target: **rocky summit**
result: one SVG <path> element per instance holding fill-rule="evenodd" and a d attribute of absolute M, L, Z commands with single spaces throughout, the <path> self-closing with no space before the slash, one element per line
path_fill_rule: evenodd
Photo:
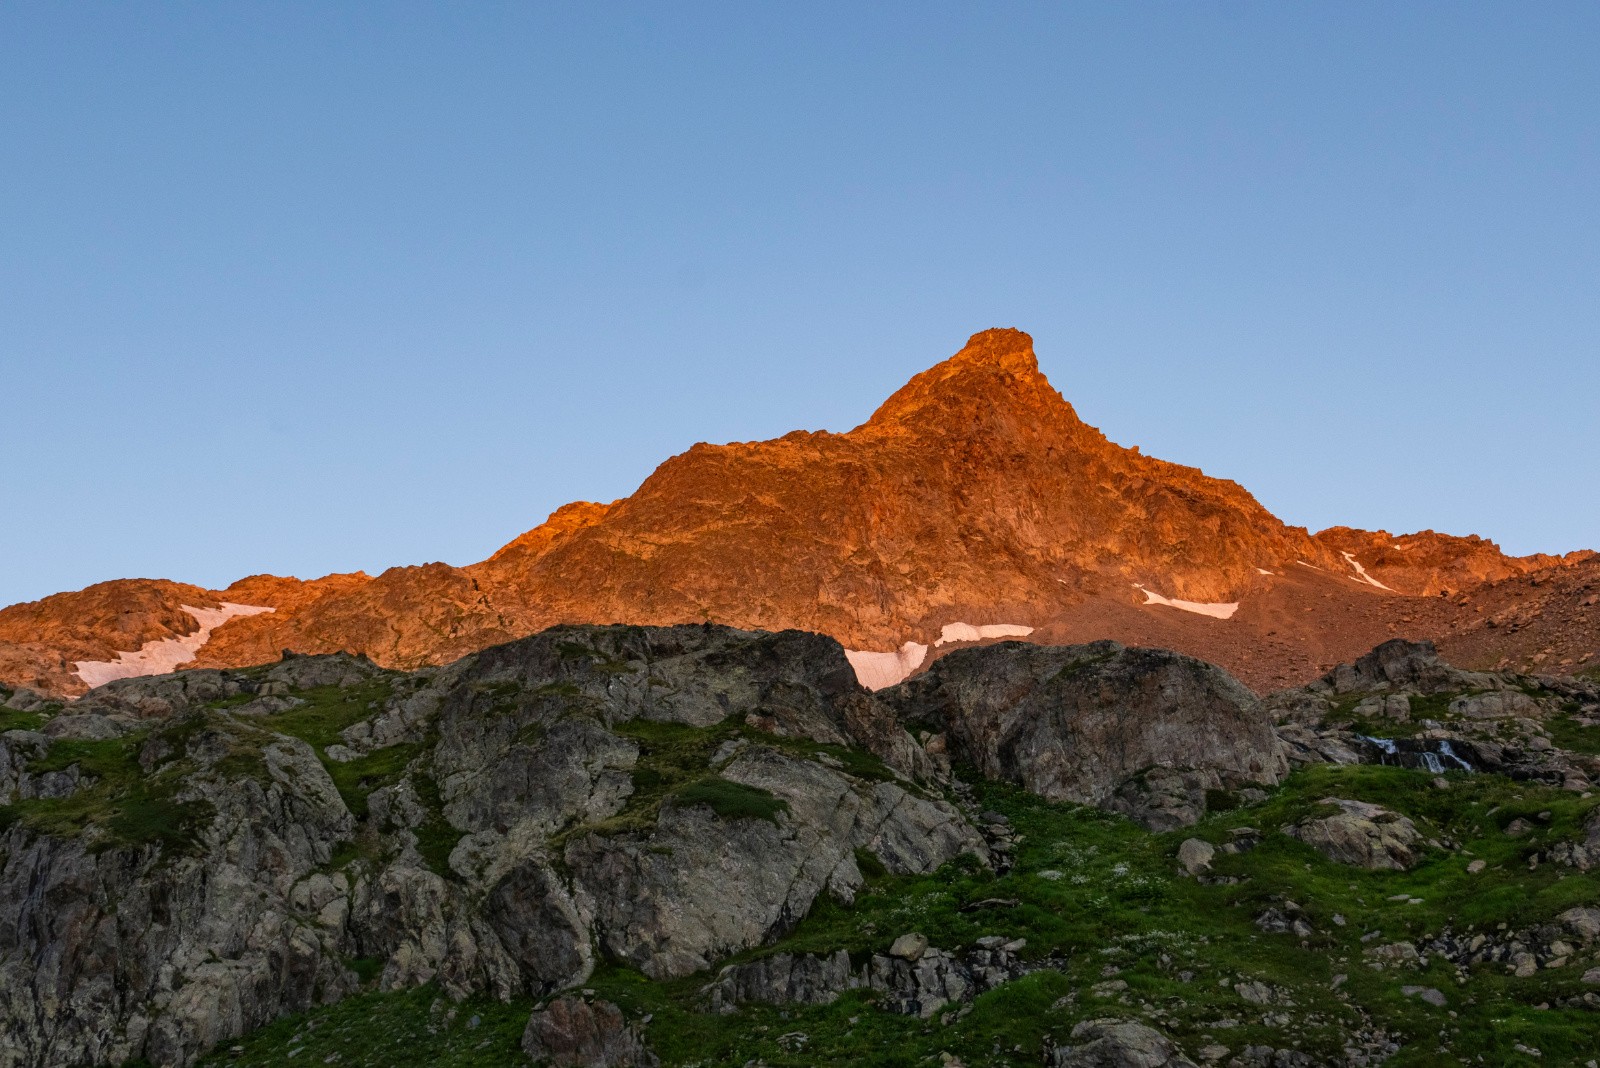
<path fill-rule="evenodd" d="M 287 655 L 267 664 L 116 679 L 68 703 L 29 689 L 0 691 L 0 1065 L 1099 1065 L 1321 1066 L 1586 1063 L 1600 1052 L 1600 681 L 1458 668 L 1429 643 L 1392 640 L 1304 685 L 1259 696 L 1222 668 L 1184 654 L 1105 641 L 1062 647 L 1010 640 L 957 649 L 903 683 L 869 691 L 834 637 L 700 625 L 564 625 L 410 672 L 356 654 Z"/>
<path fill-rule="evenodd" d="M 555 625 L 618 622 L 661 626 L 708 621 L 757 630 L 802 629 L 835 637 L 850 651 L 860 678 L 876 687 L 894 684 L 955 648 L 1012 636 L 1060 646 L 1104 639 L 1177 650 L 1223 666 L 1260 695 L 1306 682 L 1392 637 L 1432 640 L 1465 667 L 1570 672 L 1600 664 L 1600 559 L 1591 552 L 1513 558 L 1484 538 L 1335 528 L 1316 534 L 1283 523 L 1237 484 L 1116 444 L 1084 421 L 1040 371 L 1028 334 L 1001 328 L 975 334 L 959 352 L 915 377 L 847 433 L 796 431 L 770 441 L 695 446 L 663 463 L 630 497 L 609 503 L 571 503 L 482 562 L 459 567 L 438 563 L 310 580 L 256 575 L 216 591 L 164 580 L 116 580 L 0 610 L 0 681 L 73 697 L 105 681 L 180 667 L 245 667 L 294 653 L 360 652 L 388 669 L 434 666 Z"/>

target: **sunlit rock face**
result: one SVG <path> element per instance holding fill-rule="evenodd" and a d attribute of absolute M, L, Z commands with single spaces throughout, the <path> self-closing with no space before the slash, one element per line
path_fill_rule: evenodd
<path fill-rule="evenodd" d="M 961 645 L 1014 638 L 1057 643 L 1105 638 L 1177 649 L 1221 663 L 1260 692 L 1307 681 L 1389 637 L 1432 638 L 1464 664 L 1487 667 L 1506 657 L 1576 670 L 1600 655 L 1600 613 L 1582 611 L 1600 563 L 1583 555 L 1514 559 L 1483 539 L 1332 529 L 1317 535 L 1281 522 L 1237 484 L 1118 445 L 1081 419 L 1040 371 L 1027 333 L 999 328 L 974 335 L 958 353 L 911 379 L 861 425 L 845 433 L 796 431 L 770 441 L 696 445 L 662 464 L 631 496 L 608 504 L 575 502 L 476 565 L 434 563 L 313 580 L 254 575 L 218 592 L 152 580 L 122 580 L 0 611 L 0 679 L 69 697 L 88 688 L 77 664 L 121 663 L 151 642 L 190 639 L 202 629 L 189 609 L 216 611 L 223 603 L 274 609 L 215 625 L 181 667 L 237 666 L 274 660 L 283 652 L 362 652 L 387 667 L 439 664 L 558 623 L 669 624 L 710 621 L 754 629 L 806 629 L 839 639 L 869 686 L 889 686 Z M 1492 588 L 1502 626 L 1462 600 L 1466 591 Z"/>

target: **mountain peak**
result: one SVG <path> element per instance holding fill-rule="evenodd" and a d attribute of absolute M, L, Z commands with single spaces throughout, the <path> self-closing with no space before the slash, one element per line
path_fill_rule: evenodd
<path fill-rule="evenodd" d="M 935 413 L 938 419 L 947 419 L 953 411 L 996 404 L 1001 408 L 1029 407 L 1076 419 L 1070 407 L 1050 385 L 1039 370 L 1030 334 L 1011 328 L 993 328 L 972 335 L 961 351 L 915 376 L 888 399 L 872 415 L 868 425 L 890 426 Z"/>
<path fill-rule="evenodd" d="M 945 362 L 954 365 L 978 365 L 1020 375 L 1038 373 L 1038 364 L 1033 349 L 1033 340 L 1028 333 L 1012 328 L 992 328 L 972 335 L 962 350 Z"/>

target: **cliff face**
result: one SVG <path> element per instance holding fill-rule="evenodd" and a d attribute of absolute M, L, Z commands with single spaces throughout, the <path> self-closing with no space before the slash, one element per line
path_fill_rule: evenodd
<path fill-rule="evenodd" d="M 253 605 L 275 610 L 224 622 L 201 648 L 192 666 L 236 666 L 276 659 L 282 652 L 363 652 L 383 665 L 405 669 L 445 661 L 559 623 L 669 624 L 708 621 L 772 630 L 794 627 L 830 634 L 854 650 L 892 651 L 909 641 L 932 649 L 950 624 L 1002 624 L 1075 640 L 1103 637 L 1209 655 L 1258 688 L 1301 682 L 1385 636 L 1439 636 L 1457 623 L 1449 609 L 1414 601 L 1577 563 L 1552 557 L 1508 558 L 1490 541 L 1425 533 L 1401 538 L 1338 527 L 1315 536 L 1279 521 L 1239 485 L 1117 445 L 1083 421 L 1039 371 L 1029 336 L 1013 329 L 976 334 L 959 353 L 913 378 L 855 430 L 840 434 L 796 431 L 773 441 L 696 446 L 662 464 L 632 496 L 609 504 L 574 502 L 477 565 L 454 567 L 439 563 L 302 582 L 258 575 L 219 592 L 165 583 L 113 583 L 0 612 L 0 679 L 61 693 L 83 692 L 73 661 L 112 657 L 199 626 L 180 606 Z M 1278 666 L 1267 671 L 1257 654 L 1279 646 Z"/>

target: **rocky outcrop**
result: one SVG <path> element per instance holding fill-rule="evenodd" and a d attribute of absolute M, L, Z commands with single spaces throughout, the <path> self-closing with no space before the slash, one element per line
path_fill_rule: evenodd
<path fill-rule="evenodd" d="M 327 924 L 294 904 L 295 888 L 330 860 L 334 847 L 351 834 L 352 820 L 327 774 L 306 744 L 288 737 L 267 742 L 251 775 L 229 774 L 230 738 L 202 728 L 172 758 L 193 765 L 170 801 L 143 800 L 139 809 L 120 812 L 108 825 L 69 837 L 38 833 L 23 823 L 13 824 L 0 840 L 0 989 L 5 990 L 1 1064 L 115 1063 L 142 1055 L 157 1064 L 185 1064 L 195 1052 L 279 1016 L 352 991 L 357 981 L 342 963 L 337 915 Z M 159 844 L 120 845 L 117 838 L 138 832 L 134 819 L 171 821 L 205 812 L 192 853 Z"/>
<path fill-rule="evenodd" d="M 1311 846 L 1333 861 L 1370 870 L 1405 870 L 1414 866 L 1420 858 L 1423 836 L 1410 819 L 1377 805 L 1345 799 L 1327 798 L 1322 802 L 1340 810 L 1327 816 L 1308 818 L 1285 832 Z"/>
<path fill-rule="evenodd" d="M 1342 665 L 1314 684 L 1269 695 L 1264 701 L 1286 755 L 1293 764 L 1386 764 L 1434 772 L 1489 772 L 1544 783 L 1582 794 L 1600 779 L 1600 757 L 1556 746 L 1551 735 L 1558 721 L 1571 717 L 1570 726 L 1587 727 L 1600 721 L 1600 687 L 1587 679 L 1462 671 L 1445 662 L 1429 643 L 1390 641 L 1349 665 Z"/>
<path fill-rule="evenodd" d="M 478 653 L 444 669 L 400 676 L 355 656 L 291 657 L 263 672 L 202 671 L 112 683 L 33 730 L 0 734 L 0 803 L 13 806 L 0 836 L 0 1066 L 114 1062 L 137 1057 L 181 1067 L 211 1045 L 360 986 L 350 961 L 366 961 L 383 989 L 437 982 L 447 995 L 548 996 L 584 983 L 601 949 L 653 976 L 681 976 L 788 933 L 823 893 L 848 901 L 862 881 L 858 855 L 899 874 L 928 873 L 965 852 L 984 864 L 989 847 L 959 811 L 867 756 L 850 767 L 827 753 L 848 743 L 863 699 L 838 644 L 821 636 L 693 626 L 565 628 Z M 593 1037 L 606 1057 L 622 1049 L 603 1009 L 570 1007 L 529 1030 L 554 1059 L 561 1034 Z M 917 743 L 874 713 L 875 740 L 904 749 Z M 44 804 L 70 796 L 82 820 L 66 825 Z M 551 1063 L 651 1063 L 635 1050 L 635 1059 Z"/>
<path fill-rule="evenodd" d="M 947 803 L 922 799 L 889 782 L 863 788 L 832 768 L 768 749 L 749 747 L 721 770 L 724 780 L 760 790 L 786 805 L 773 819 L 724 819 L 704 806 L 665 807 L 653 831 L 613 838 L 590 836 L 574 842 L 564 854 L 581 900 L 594 914 L 608 952 L 655 978 L 682 976 L 708 966 L 715 959 L 785 934 L 806 914 L 815 898 L 824 891 L 848 902 L 863 881 L 854 850 L 869 849 L 892 873 L 928 873 L 961 853 L 987 854 L 981 837 Z"/>
<path fill-rule="evenodd" d="M 849 951 L 841 950 L 831 954 L 800 954 L 780 953 L 724 968 L 705 990 L 708 1008 L 714 1013 L 729 1014 L 748 1003 L 817 1005 L 830 1004 L 845 991 L 862 985 L 859 976 L 853 972 Z"/>
<path fill-rule="evenodd" d="M 1428 694 L 1495 687 L 1495 680 L 1485 674 L 1461 671 L 1443 662 L 1432 642 L 1395 639 L 1380 645 L 1351 664 L 1340 665 L 1309 688 L 1334 694 L 1369 693 L 1376 691 L 1401 691 L 1420 694 Z"/>
<path fill-rule="evenodd" d="M 952 754 L 975 765 L 985 776 L 1016 782 L 1046 798 L 1100 806 L 1124 813 L 1156 830 L 1193 824 L 1205 810 L 1205 792 L 1248 784 L 1274 784 L 1288 767 L 1261 703 L 1250 692 L 1216 666 L 1163 650 L 1128 649 L 1110 641 L 1083 646 L 1047 647 L 1016 643 L 958 651 L 938 660 L 926 673 L 878 696 L 894 706 L 904 722 L 924 724 L 945 734 Z"/>
<path fill-rule="evenodd" d="M 1510 558 L 1492 541 L 1474 536 L 1458 537 L 1427 530 L 1395 537 L 1386 531 L 1366 531 L 1334 526 L 1315 535 L 1317 541 L 1340 553 L 1349 552 L 1370 578 L 1397 592 L 1420 597 L 1447 595 L 1562 565 L 1564 558 L 1546 554 Z M 1572 554 L 1574 563 L 1582 558 L 1580 554 Z"/>

